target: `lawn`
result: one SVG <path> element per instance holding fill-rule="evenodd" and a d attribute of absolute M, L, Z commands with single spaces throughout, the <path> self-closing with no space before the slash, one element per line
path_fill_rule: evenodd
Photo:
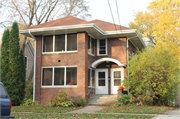
<path fill-rule="evenodd" d="M 124 118 L 122 119 L 127 118 L 141 118 L 139 119 L 144 118 L 152 118 L 153 116 L 135 115 L 126 115 L 118 114 L 120 115 L 116 114 L 63 114 L 55 113 L 57 114 L 49 113 L 50 114 L 44 113 L 33 113 L 35 114 L 29 113 L 12 113 L 11 116 L 15 116 L 15 118 L 68 118 L 66 119 L 73 118 Z"/>
<path fill-rule="evenodd" d="M 131 106 L 124 106 L 114 107 L 112 106 L 104 109 L 100 111 L 95 112 L 98 113 L 130 113 L 145 114 L 160 114 L 164 113 L 164 112 L 174 108 L 174 107 L 157 106 L 139 106 L 133 105 Z"/>
<path fill-rule="evenodd" d="M 14 112 L 27 112 L 42 113 L 64 113 L 75 110 L 83 108 L 81 107 L 71 107 L 67 108 L 59 107 L 55 107 L 41 106 L 12 106 L 11 112 L 13 113 Z"/>

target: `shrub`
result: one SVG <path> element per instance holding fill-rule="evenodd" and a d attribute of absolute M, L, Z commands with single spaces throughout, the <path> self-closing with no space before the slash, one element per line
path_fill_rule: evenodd
<path fill-rule="evenodd" d="M 120 106 L 132 104 L 130 101 L 130 99 L 129 95 L 122 94 L 122 97 L 119 97 L 117 100 L 119 101 L 115 103 L 114 102 L 113 106 Z"/>
<path fill-rule="evenodd" d="M 80 97 L 78 98 L 76 98 L 73 102 L 75 106 L 85 106 L 86 104 L 86 100 Z"/>
<path fill-rule="evenodd" d="M 75 106 L 71 100 L 67 100 L 67 101 L 60 103 L 60 106 L 65 107 L 71 107 Z"/>
<path fill-rule="evenodd" d="M 27 98 L 32 99 L 33 99 L 33 82 L 31 80 L 27 80 L 25 86 L 25 90 L 27 97 Z"/>
<path fill-rule="evenodd" d="M 61 103 L 67 101 L 67 97 L 65 96 L 67 96 L 64 90 L 63 92 L 61 91 L 59 91 L 55 97 L 50 103 L 51 106 L 61 106 Z"/>
<path fill-rule="evenodd" d="M 22 104 L 19 105 L 24 106 L 38 106 L 39 104 L 38 100 L 37 102 L 36 100 L 35 102 L 31 99 L 26 98 L 24 99 Z"/>

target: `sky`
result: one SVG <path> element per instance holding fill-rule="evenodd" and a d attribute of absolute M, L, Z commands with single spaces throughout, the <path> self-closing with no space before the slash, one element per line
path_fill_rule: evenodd
<path fill-rule="evenodd" d="M 130 22 L 134 20 L 135 16 L 134 17 L 134 12 L 143 11 L 145 11 L 147 6 L 148 6 L 150 2 L 155 1 L 153 0 L 117 0 L 119 14 L 120 20 L 120 25 L 128 27 L 128 25 Z M 91 18 L 87 19 L 89 21 L 97 19 L 112 23 L 114 23 L 112 17 L 109 6 L 108 1 L 108 0 L 87 0 L 90 7 L 90 11 L 89 12 L 92 16 Z M 115 24 L 119 24 L 118 16 L 117 11 L 116 4 L 116 0 L 110 0 L 109 1 L 113 15 L 114 21 L 115 19 Z M 7 19 L 3 18 L 1 11 L 0 12 L 0 22 L 4 21 Z M 0 28 L 0 34 L 2 34 L 3 30 L 3 28 Z M 0 39 L 1 41 L 1 37 Z"/>

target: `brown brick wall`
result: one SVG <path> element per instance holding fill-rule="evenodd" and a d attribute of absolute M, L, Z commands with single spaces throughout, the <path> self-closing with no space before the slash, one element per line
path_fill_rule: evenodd
<path fill-rule="evenodd" d="M 89 96 L 85 95 L 88 93 L 88 67 L 92 67 L 91 66 L 92 63 L 100 58 L 106 57 L 113 58 L 119 61 L 124 64 L 126 64 L 126 38 L 112 38 L 108 39 L 108 56 L 97 56 L 97 50 L 96 45 L 97 47 L 97 40 L 95 43 L 95 56 L 88 55 L 88 37 L 87 33 L 78 33 L 78 52 L 74 53 L 58 54 L 42 54 L 42 36 L 36 36 L 37 43 L 36 66 L 36 94 L 35 100 L 41 101 L 39 102 L 44 105 L 48 105 L 49 103 L 56 94 L 60 91 L 65 91 L 68 96 L 68 97 L 75 96 L 73 97 L 78 97 L 79 96 L 85 98 L 87 101 Z M 78 81 L 77 87 L 69 88 L 41 88 L 41 71 L 42 67 L 49 66 L 70 66 L 72 65 L 76 65 L 77 67 L 77 83 Z M 120 66 L 116 66 L 118 65 L 112 63 L 110 67 L 117 68 Z M 96 67 L 98 68 L 103 67 L 105 66 L 99 66 L 101 67 Z M 60 60 L 60 62 L 57 61 Z M 100 65 L 105 65 L 103 64 L 102 64 Z"/>

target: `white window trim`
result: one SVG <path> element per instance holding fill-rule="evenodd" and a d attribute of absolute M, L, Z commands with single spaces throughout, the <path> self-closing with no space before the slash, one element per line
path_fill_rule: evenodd
<path fill-rule="evenodd" d="M 26 67 L 26 71 L 28 68 L 28 56 L 27 55 L 23 56 L 27 58 L 27 66 L 25 63 Z"/>
<path fill-rule="evenodd" d="M 90 38 L 90 50 L 91 48 L 91 40 L 93 37 L 94 41 L 94 54 L 92 54 L 91 51 L 90 53 L 88 48 L 88 54 L 92 56 L 95 56 L 95 38 L 88 34 Z"/>
<path fill-rule="evenodd" d="M 54 51 L 55 47 L 55 35 L 59 35 L 60 34 L 55 34 L 51 35 L 53 36 L 53 52 L 43 52 L 44 48 L 43 50 L 44 40 L 44 36 L 45 36 L 47 35 L 43 35 L 42 38 L 42 54 L 55 54 L 68 53 L 74 53 L 78 52 L 78 35 L 76 32 L 77 36 L 77 50 L 69 51 L 67 51 L 67 35 L 69 34 L 63 34 L 61 35 L 65 35 L 65 51 Z M 71 34 L 73 34 L 72 32 Z"/>
<path fill-rule="evenodd" d="M 46 66 L 41 68 L 41 88 L 74 88 L 78 86 L 76 85 L 66 85 L 66 68 L 69 67 L 77 67 L 77 75 L 78 73 L 78 69 L 77 65 L 73 65 L 71 66 Z M 64 68 L 64 80 L 65 78 L 64 82 L 64 86 L 62 85 L 58 86 L 54 86 L 54 68 Z M 52 68 L 52 85 L 50 86 L 44 86 L 42 85 L 43 71 L 44 68 Z M 78 80 L 78 76 L 77 79 Z M 78 81 L 76 82 L 78 83 Z"/>
<path fill-rule="evenodd" d="M 87 69 L 90 69 L 90 78 L 92 76 L 92 70 L 94 70 L 94 74 L 95 72 L 96 71 L 92 68 L 87 67 L 89 68 Z M 88 86 L 88 88 L 95 88 L 95 84 L 94 83 L 94 87 L 92 83 L 92 86 Z M 95 83 L 95 81 L 93 82 Z M 95 73 L 94 75 L 95 76 Z M 91 80 L 92 79 L 90 79 L 90 80 Z M 94 78 L 95 78 L 95 77 L 94 77 Z"/>
<path fill-rule="evenodd" d="M 101 39 L 97 39 L 97 56 L 104 56 L 108 55 L 108 50 L 107 45 L 108 47 L 107 42 L 107 38 L 105 39 L 106 45 L 106 54 L 99 54 L 99 40 Z"/>

